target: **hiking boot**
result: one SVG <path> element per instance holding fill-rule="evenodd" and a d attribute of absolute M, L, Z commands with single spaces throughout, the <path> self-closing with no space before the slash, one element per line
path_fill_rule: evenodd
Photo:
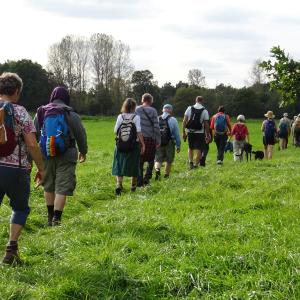
<path fill-rule="evenodd" d="M 18 254 L 18 246 L 16 245 L 8 245 L 6 248 L 6 252 L 4 257 L 3 258 L 2 262 L 3 264 L 14 265 L 20 265 L 22 262 Z"/>
<path fill-rule="evenodd" d="M 48 225 L 50 228 L 53 224 L 52 225 L 53 215 L 48 215 Z"/>
<path fill-rule="evenodd" d="M 143 182 L 145 186 L 146 185 L 149 185 L 150 183 L 150 178 L 146 177 L 145 177 Z"/>
<path fill-rule="evenodd" d="M 193 162 L 190 162 L 189 164 L 189 168 L 190 170 L 194 169 L 194 165 Z"/>
<path fill-rule="evenodd" d="M 224 164 L 223 163 L 223 161 L 219 160 L 217 160 L 217 164 L 220 165 Z"/>
<path fill-rule="evenodd" d="M 169 174 L 165 174 L 164 177 L 166 179 L 170 178 L 169 177 Z"/>
<path fill-rule="evenodd" d="M 54 217 L 52 221 L 52 226 L 60 226 L 61 224 L 61 220 L 58 219 Z"/>
<path fill-rule="evenodd" d="M 131 186 L 131 192 L 135 192 L 137 187 L 135 186 Z"/>
<path fill-rule="evenodd" d="M 160 170 L 157 170 L 156 172 L 155 179 L 156 181 L 160 179 L 161 175 L 161 174 Z"/>

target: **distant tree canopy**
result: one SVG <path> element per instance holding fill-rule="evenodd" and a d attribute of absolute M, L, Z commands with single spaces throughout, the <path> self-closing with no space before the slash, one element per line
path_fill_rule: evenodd
<path fill-rule="evenodd" d="M 32 110 L 36 109 L 40 105 L 48 102 L 50 94 L 52 90 L 55 85 L 55 81 L 49 73 L 39 64 L 35 63 L 30 60 L 23 59 L 18 61 L 8 61 L 0 65 L 0 74 L 4 72 L 15 72 L 22 78 L 24 86 L 23 85 L 23 90 L 21 95 L 20 104 L 24 105 L 27 109 Z"/>
<path fill-rule="evenodd" d="M 290 58 L 288 54 L 278 46 L 271 49 L 271 54 L 272 60 L 263 61 L 260 66 L 266 70 L 268 77 L 270 81 L 270 85 L 271 89 L 278 91 L 280 95 L 282 100 L 281 105 L 286 106 L 290 104 L 299 103 L 300 101 L 300 62 L 294 60 Z"/>
<path fill-rule="evenodd" d="M 139 104 L 142 95 L 147 92 L 154 96 L 154 106 L 160 112 L 163 104 L 170 103 L 174 105 L 174 114 L 182 117 L 187 107 L 194 104 L 196 96 L 201 95 L 205 98 L 205 104 L 211 115 L 216 112 L 219 105 L 224 105 L 227 112 L 232 116 L 236 116 L 241 113 L 248 117 L 261 119 L 267 110 L 273 110 L 277 116 L 286 111 L 291 115 L 300 113 L 300 76 L 299 63 L 291 59 L 278 47 L 272 48 L 272 55 L 275 61 L 264 61 L 256 60 L 249 74 L 249 87 L 235 88 L 229 85 L 220 84 L 213 88 L 206 87 L 204 74 L 198 69 L 192 69 L 187 73 L 188 82 L 180 81 L 175 84 L 167 82 L 161 86 L 158 85 L 153 74 L 150 70 L 134 70 L 129 56 L 130 50 L 128 46 L 110 36 L 96 33 L 89 38 L 74 36 L 66 36 L 59 42 L 51 46 L 49 52 L 49 65 L 47 71 L 40 65 L 29 60 L 8 61 L 0 65 L 0 73 L 7 71 L 19 73 L 25 83 L 20 103 L 33 112 L 37 107 L 48 102 L 51 91 L 57 84 L 62 84 L 69 88 L 71 95 L 71 104 L 79 113 L 94 115 L 98 114 L 107 115 L 114 115 L 119 113 L 121 105 L 126 97 L 134 97 Z M 266 84 L 265 72 L 271 82 Z M 281 101 L 286 105 L 280 108 Z"/>

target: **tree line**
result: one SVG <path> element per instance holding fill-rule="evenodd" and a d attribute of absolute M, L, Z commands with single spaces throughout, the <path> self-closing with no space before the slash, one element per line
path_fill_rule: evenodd
<path fill-rule="evenodd" d="M 64 85 L 69 89 L 72 99 L 72 105 L 80 114 L 97 115 L 114 115 L 119 112 L 121 104 L 126 97 L 132 97 L 139 101 L 142 95 L 147 92 L 152 94 L 154 98 L 154 105 L 159 111 L 164 103 L 170 103 L 174 105 L 174 111 L 177 116 L 182 116 L 188 105 L 192 105 L 196 96 L 201 94 L 206 100 L 206 105 L 209 111 L 215 112 L 220 105 L 224 105 L 228 113 L 233 116 L 243 113 L 249 118 L 261 118 L 267 110 L 273 110 L 277 116 L 286 111 L 292 116 L 300 111 L 299 102 L 299 63 L 291 59 L 284 51 L 277 47 L 271 48 L 271 55 L 276 61 L 264 61 L 257 60 L 250 71 L 248 84 L 241 88 L 236 88 L 229 85 L 219 84 L 214 88 L 207 87 L 204 74 L 198 69 L 189 69 L 187 82 L 180 81 L 176 84 L 166 83 L 159 86 L 150 70 L 135 70 L 131 61 L 129 46 L 109 35 L 97 33 L 88 38 L 71 35 L 66 36 L 60 41 L 50 46 L 48 53 L 48 64 L 46 69 L 39 64 L 26 59 L 15 61 L 10 61 L 0 64 L 0 72 L 9 71 L 18 73 L 24 79 L 24 87 L 21 102 L 27 109 L 34 110 L 41 105 L 47 103 L 52 89 L 57 85 Z"/>

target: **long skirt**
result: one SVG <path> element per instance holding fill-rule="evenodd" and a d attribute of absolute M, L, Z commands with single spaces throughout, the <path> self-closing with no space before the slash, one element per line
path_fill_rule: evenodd
<path fill-rule="evenodd" d="M 121 152 L 116 148 L 118 147 L 115 148 L 113 164 L 112 171 L 112 175 L 116 176 L 137 177 L 139 176 L 140 168 L 140 147 L 138 143 L 137 143 L 134 149 L 130 152 Z"/>

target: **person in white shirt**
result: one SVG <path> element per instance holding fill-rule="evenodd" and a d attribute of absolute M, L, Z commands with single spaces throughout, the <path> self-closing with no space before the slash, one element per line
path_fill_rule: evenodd
<path fill-rule="evenodd" d="M 197 96 L 195 102 L 196 102 L 194 106 L 189 106 L 185 112 L 183 122 L 183 140 L 188 139 L 188 155 L 190 170 L 198 166 L 200 162 L 201 152 L 205 150 L 206 144 L 210 142 L 211 138 L 209 127 L 209 115 L 207 109 L 203 106 L 204 98 L 201 96 Z M 195 161 L 194 158 L 194 153 L 196 153 Z"/>
<path fill-rule="evenodd" d="M 145 147 L 143 136 L 141 132 L 140 118 L 135 112 L 136 106 L 136 102 L 133 98 L 129 98 L 124 101 L 121 111 L 121 113 L 118 117 L 114 128 L 114 132 L 117 136 L 117 143 L 115 148 L 113 165 L 112 170 L 112 175 L 116 176 L 117 185 L 115 191 L 116 195 L 121 195 L 123 188 L 123 184 L 123 176 L 132 177 L 132 181 L 131 190 L 133 193 L 136 189 L 137 183 L 137 178 L 140 172 L 140 155 L 144 153 Z M 124 151 L 120 146 L 118 142 L 118 134 L 123 122 L 126 122 L 128 130 L 128 124 L 133 125 L 133 131 L 136 138 L 133 142 L 133 147 L 128 151 Z M 126 138 L 125 141 L 126 144 Z"/>

